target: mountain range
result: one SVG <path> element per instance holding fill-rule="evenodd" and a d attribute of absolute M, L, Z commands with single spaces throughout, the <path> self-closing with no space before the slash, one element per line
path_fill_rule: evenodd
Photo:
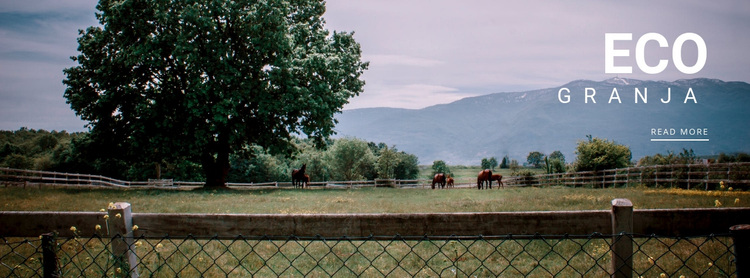
<path fill-rule="evenodd" d="M 451 103 L 432 106 L 421 109 L 371 108 L 345 110 L 337 116 L 337 137 L 354 137 L 373 142 L 383 142 L 405 152 L 417 155 L 421 164 L 431 164 L 435 160 L 442 160 L 451 165 L 478 165 L 484 157 L 495 157 L 499 160 L 506 155 L 523 163 L 531 151 L 539 151 L 545 154 L 558 150 L 564 154 L 567 162 L 575 161 L 575 150 L 579 140 L 586 140 L 587 135 L 611 140 L 630 147 L 634 161 L 644 156 L 671 151 L 678 153 L 685 149 L 692 149 L 698 155 L 710 156 L 720 153 L 750 152 L 750 84 L 743 82 L 729 82 L 704 78 L 679 80 L 672 82 L 613 78 L 602 81 L 577 80 L 558 87 L 520 92 L 505 92 L 465 98 Z M 694 141 L 666 142 L 660 140 L 690 139 Z"/>

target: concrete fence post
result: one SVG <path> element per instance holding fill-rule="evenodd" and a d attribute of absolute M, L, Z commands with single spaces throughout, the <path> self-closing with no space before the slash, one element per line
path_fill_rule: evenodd
<path fill-rule="evenodd" d="M 743 224 L 741 225 L 736 225 L 731 227 L 730 230 L 733 240 L 734 244 L 735 266 L 736 264 L 737 277 L 750 277 L 750 224 Z"/>
<path fill-rule="evenodd" d="M 613 240 L 611 248 L 612 260 L 612 277 L 619 278 L 632 277 L 633 273 L 633 245 L 632 241 L 633 225 L 633 206 L 631 201 L 627 199 L 614 199 L 612 202 L 612 216 Z"/>
<path fill-rule="evenodd" d="M 130 203 L 118 202 L 108 208 L 109 221 L 108 222 L 110 234 L 112 236 L 111 245 L 112 253 L 115 259 L 115 277 L 138 277 L 137 267 L 138 261 L 135 251 L 133 232 L 132 211 Z"/>

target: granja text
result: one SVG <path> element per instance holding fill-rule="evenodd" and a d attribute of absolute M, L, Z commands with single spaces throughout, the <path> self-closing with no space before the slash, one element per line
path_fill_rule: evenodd
<path fill-rule="evenodd" d="M 633 88 L 634 103 L 648 103 L 649 97 L 649 93 L 648 88 L 644 87 L 644 88 Z M 584 103 L 597 103 L 596 98 L 597 92 L 595 88 L 586 87 L 583 91 Z M 562 103 L 567 103 L 571 102 L 571 90 L 565 87 L 559 89 L 558 94 L 558 100 Z M 666 92 L 659 92 L 657 96 L 661 103 L 669 103 L 672 99 L 672 92 L 671 88 L 667 88 Z M 623 103 L 619 92 L 616 87 L 612 89 L 607 103 Z M 685 93 L 685 97 L 682 103 L 699 103 L 691 87 Z"/>

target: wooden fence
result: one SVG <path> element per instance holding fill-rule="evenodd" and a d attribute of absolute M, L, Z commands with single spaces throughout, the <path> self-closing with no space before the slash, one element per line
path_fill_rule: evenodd
<path fill-rule="evenodd" d="M 502 180 L 506 186 L 554 186 L 558 185 L 574 187 L 624 187 L 638 185 L 665 187 L 698 188 L 709 190 L 718 188 L 723 181 L 726 188 L 750 190 L 750 163 L 716 163 L 706 164 L 642 166 L 598 171 L 591 171 L 506 177 Z M 204 182 L 191 182 L 167 180 L 127 181 L 96 175 L 64 173 L 4 168 L 0 168 L 0 183 L 5 185 L 26 186 L 76 186 L 130 188 L 193 188 L 203 186 Z M 309 183 L 310 187 L 319 188 L 389 187 L 404 188 L 430 188 L 431 180 L 420 179 L 406 180 L 393 180 L 351 181 L 326 181 Z M 277 182 L 258 183 L 228 183 L 228 187 L 243 188 L 292 188 L 291 182 Z M 457 188 L 476 188 L 476 177 L 459 178 L 455 182 Z"/>
<path fill-rule="evenodd" d="M 331 237 L 365 237 L 375 235 L 391 235 L 424 237 L 433 239 L 443 237 L 448 239 L 464 236 L 525 235 L 545 235 L 545 239 L 597 233 L 611 236 L 611 273 L 613 277 L 630 277 L 633 272 L 633 262 L 634 252 L 644 252 L 633 249 L 635 238 L 653 235 L 682 237 L 718 234 L 730 235 L 730 228 L 746 223 L 750 220 L 750 208 L 672 209 L 634 210 L 631 201 L 624 199 L 614 199 L 611 210 L 592 211 L 454 213 L 386 214 L 294 214 L 286 215 L 240 214 L 133 213 L 129 203 L 115 203 L 105 212 L 0 212 L 0 236 L 5 238 L 12 237 L 36 237 L 47 232 L 57 231 L 57 237 L 98 237 L 104 234 L 103 226 L 112 238 L 111 252 L 122 260 L 116 265 L 122 265 L 133 274 L 138 261 L 135 249 L 134 239 L 163 239 L 167 235 L 172 239 L 185 236 L 190 237 L 238 238 L 236 236 L 272 236 L 277 235 L 324 238 Z M 743 233 L 733 233 L 736 251 L 726 250 L 720 252 L 735 254 L 737 267 L 750 264 L 747 260 L 747 246 L 736 244 L 740 242 L 747 242 L 748 233 L 743 229 Z"/>

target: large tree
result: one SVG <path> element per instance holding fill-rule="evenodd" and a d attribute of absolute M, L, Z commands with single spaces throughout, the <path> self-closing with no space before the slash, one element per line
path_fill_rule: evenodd
<path fill-rule="evenodd" d="M 274 150 L 287 150 L 293 134 L 304 134 L 319 141 L 333 134 L 334 116 L 352 98 L 362 91 L 365 82 L 359 78 L 369 63 L 361 61 L 361 50 L 352 33 L 329 33 L 324 27 L 325 3 L 321 0 L 264 1 L 244 0 L 221 0 L 207 1 L 185 0 L 128 0 L 120 1 L 100 0 L 96 16 L 102 25 L 80 31 L 78 56 L 72 58 L 79 65 L 64 70 L 67 101 L 81 118 L 88 121 L 93 139 L 111 146 L 110 151 L 124 159 L 156 161 L 186 158 L 202 163 L 207 187 L 224 186 L 229 169 L 230 154 L 246 145 L 254 144 Z"/>

